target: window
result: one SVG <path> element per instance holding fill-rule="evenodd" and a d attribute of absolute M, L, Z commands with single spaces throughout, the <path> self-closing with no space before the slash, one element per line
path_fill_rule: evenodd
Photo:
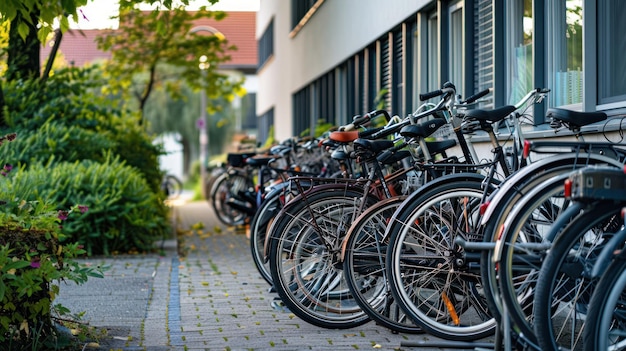
<path fill-rule="evenodd" d="M 293 95 L 293 135 L 300 135 L 304 131 L 310 128 L 311 104 L 311 90 L 309 85 L 299 91 Z"/>
<path fill-rule="evenodd" d="M 258 42 L 258 50 L 259 68 L 263 67 L 265 64 L 273 54 L 273 50 L 274 50 L 273 46 L 274 42 L 273 37 L 273 25 L 274 21 L 272 19 L 264 32 Z"/>
<path fill-rule="evenodd" d="M 291 29 L 295 29 L 303 18 L 305 17 L 311 8 L 313 8 L 317 1 L 318 0 L 292 0 L 291 3 L 292 16 L 291 17 Z"/>
<path fill-rule="evenodd" d="M 597 22 L 598 29 L 597 34 L 598 55 L 597 59 L 598 75 L 598 104 L 608 104 L 622 102 L 621 107 L 626 99 L 626 61 L 623 56 L 626 51 L 626 40 L 624 36 L 626 32 L 626 2 L 622 0 L 605 0 L 603 1 L 598 1 Z"/>
<path fill-rule="evenodd" d="M 241 127 L 243 130 L 256 129 L 257 120 L 255 112 L 256 106 L 256 93 L 247 93 L 243 98 L 243 119 Z"/>
<path fill-rule="evenodd" d="M 474 9 L 474 19 L 475 23 L 474 28 L 475 29 L 474 68 L 475 75 L 474 79 L 475 91 L 481 91 L 490 88 L 494 88 L 494 42 L 493 28 L 494 24 L 493 17 L 493 5 L 492 0 L 479 0 Z M 480 107 L 489 108 L 493 107 L 493 103 L 486 104 Z M 493 99 L 493 95 L 489 94 L 485 99 Z"/>
<path fill-rule="evenodd" d="M 367 75 L 365 79 L 367 83 L 366 95 L 367 97 L 367 102 L 364 113 L 373 110 L 376 106 L 376 100 L 378 91 L 377 80 L 377 52 L 376 45 L 371 45 L 367 50 L 367 61 L 366 65 L 367 69 Z"/>
<path fill-rule="evenodd" d="M 417 42 L 416 38 L 417 26 L 417 21 L 414 20 L 408 23 L 404 31 L 404 42 L 406 46 L 404 52 L 405 56 L 404 63 L 405 70 L 404 77 L 404 88 L 405 86 L 404 98 L 405 102 L 403 106 L 405 110 L 403 115 L 410 113 L 418 106 L 419 101 L 413 97 L 416 80 L 417 82 L 414 63 L 417 63 Z"/>
<path fill-rule="evenodd" d="M 509 30 L 508 34 L 506 46 L 508 50 L 507 61 L 508 77 L 510 77 L 506 84 L 508 91 L 508 103 L 514 103 L 520 100 L 533 86 L 533 50 L 532 46 L 533 34 L 532 0 L 513 0 L 511 4 L 508 15 L 510 32 Z"/>
<path fill-rule="evenodd" d="M 257 142 L 264 144 L 269 137 L 274 137 L 274 135 L 270 135 L 272 131 L 271 130 L 274 124 L 274 109 L 272 108 L 265 113 L 260 116 L 258 121 Z"/>
<path fill-rule="evenodd" d="M 449 34 L 450 36 L 448 41 L 449 45 L 449 70 L 450 76 L 449 80 L 455 85 L 458 94 L 464 95 L 463 89 L 464 85 L 464 62 L 465 52 L 464 48 L 463 9 L 462 2 L 458 2 L 450 6 L 449 10 L 450 20 Z"/>
<path fill-rule="evenodd" d="M 427 33 L 427 46 L 426 50 L 427 60 L 426 83 L 426 91 L 420 92 L 422 93 L 440 88 L 439 77 L 439 65 L 440 61 L 439 56 L 439 25 L 437 12 L 433 11 L 428 18 Z"/>
<path fill-rule="evenodd" d="M 388 110 L 392 107 L 390 106 L 391 88 L 391 53 L 389 36 L 385 36 L 380 42 L 380 67 L 379 71 L 380 73 L 378 89 L 374 92 L 375 98 L 372 108 L 380 108 Z"/>
<path fill-rule="evenodd" d="M 402 28 L 393 32 L 392 41 L 393 45 L 392 50 L 392 66 L 391 89 L 390 91 L 391 95 L 391 100 L 390 113 L 399 115 L 400 116 L 404 116 L 406 111 L 404 111 L 404 79 L 403 75 L 404 45 L 404 38 Z"/>
<path fill-rule="evenodd" d="M 548 10 L 547 16 L 552 20 L 547 21 L 548 31 L 551 35 L 548 41 L 550 50 L 548 52 L 548 85 L 551 89 L 549 102 L 551 106 L 569 105 L 582 103 L 583 89 L 582 37 L 583 33 L 582 0 L 554 0 Z"/>

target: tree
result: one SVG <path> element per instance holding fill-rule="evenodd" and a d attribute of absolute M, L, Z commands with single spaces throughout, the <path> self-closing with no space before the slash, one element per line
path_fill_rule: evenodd
<path fill-rule="evenodd" d="M 212 98 L 231 95 L 239 89 L 241 82 L 234 82 L 226 75 L 219 72 L 218 68 L 220 64 L 229 60 L 228 50 L 235 50 L 220 32 L 211 33 L 193 30 L 194 21 L 203 18 L 223 19 L 226 14 L 222 12 L 209 11 L 204 7 L 195 12 L 188 12 L 183 5 L 169 8 L 164 11 L 159 7 L 146 13 L 135 6 L 129 6 L 121 1 L 119 18 L 120 22 L 119 28 L 97 39 L 100 50 L 112 51 L 112 57 L 105 66 L 109 79 L 109 85 L 105 88 L 111 93 L 133 97 L 138 109 L 143 115 L 148 99 L 156 88 L 164 88 L 172 97 L 180 97 L 181 83 L 184 82 L 193 89 L 202 89 Z M 165 64 L 177 69 L 177 77 L 168 76 L 164 70 Z M 205 73 L 201 75 L 198 66 L 200 57 L 206 57 Z M 218 0 L 209 0 L 212 4 Z"/>
<path fill-rule="evenodd" d="M 0 4 L 0 23 L 10 22 L 8 45 L 6 49 L 7 53 L 7 65 L 6 78 L 10 80 L 17 78 L 39 78 L 40 67 L 39 56 L 41 44 L 53 30 L 53 26 L 57 20 L 60 24 L 60 30 L 65 32 L 69 27 L 69 21 L 68 16 L 77 21 L 77 9 L 86 4 L 88 0 L 70 0 L 58 1 L 36 0 L 27 1 L 19 0 L 2 0 Z M 0 125 L 4 124 L 4 98 L 1 81 L 0 84 Z"/>

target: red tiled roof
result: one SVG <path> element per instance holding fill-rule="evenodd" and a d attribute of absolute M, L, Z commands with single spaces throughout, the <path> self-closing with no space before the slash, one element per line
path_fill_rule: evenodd
<path fill-rule="evenodd" d="M 95 37 L 105 32 L 106 31 L 97 29 L 95 30 L 70 30 L 64 33 L 59 50 L 65 58 L 68 64 L 73 64 L 76 66 L 82 66 L 88 63 L 92 63 L 100 59 L 107 59 L 111 57 L 110 53 L 101 51 L 97 49 L 97 45 L 95 41 Z M 47 45 L 43 45 L 41 52 L 41 60 L 42 64 L 48 59 L 51 49 L 52 41 Z"/>
<path fill-rule="evenodd" d="M 256 12 L 228 12 L 226 17 L 219 21 L 212 19 L 203 19 L 196 21 L 196 26 L 209 26 L 214 28 L 225 36 L 230 45 L 235 45 L 237 50 L 229 53 L 231 57 L 230 61 L 224 64 L 225 67 L 232 68 L 256 68 L 257 62 L 257 45 L 255 37 L 256 23 Z M 97 45 L 94 38 L 108 30 L 71 30 L 63 34 L 60 49 L 68 63 L 74 63 L 75 66 L 81 66 L 102 59 L 110 58 L 111 54 L 97 50 Z M 51 46 L 45 44 L 41 52 L 42 64 L 48 57 L 51 50 Z"/>
<path fill-rule="evenodd" d="M 256 67 L 258 62 L 257 55 L 257 43 L 255 38 L 256 22 L 256 12 L 228 12 L 226 17 L 219 21 L 212 19 L 203 19 L 197 20 L 195 24 L 199 26 L 203 25 L 212 27 L 223 34 L 231 45 L 235 45 L 237 50 L 229 53 L 232 60 L 225 64 L 231 67 L 252 66 Z"/>

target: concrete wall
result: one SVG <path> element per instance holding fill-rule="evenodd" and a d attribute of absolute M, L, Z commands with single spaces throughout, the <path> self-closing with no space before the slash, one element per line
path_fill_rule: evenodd
<path fill-rule="evenodd" d="M 259 70 L 259 91 L 257 97 L 257 115 L 261 115 L 274 107 L 275 133 L 276 140 L 283 140 L 292 136 L 292 120 L 283 116 L 291 116 L 292 106 L 291 95 L 310 82 L 342 62 L 357 52 L 432 1 L 426 0 L 392 0 L 388 1 L 370 0 L 326 0 L 322 4 L 300 31 L 291 39 L 291 2 L 287 0 L 263 0 L 257 15 L 257 39 L 261 36 L 272 19 L 274 20 L 274 56 Z"/>

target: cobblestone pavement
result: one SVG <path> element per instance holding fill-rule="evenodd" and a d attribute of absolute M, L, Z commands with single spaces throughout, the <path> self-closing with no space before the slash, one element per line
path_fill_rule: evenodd
<path fill-rule="evenodd" d="M 248 241 L 243 233 L 219 223 L 206 202 L 185 202 L 174 205 L 172 213 L 175 225 L 178 229 L 178 240 L 167 240 L 160 243 L 160 254 L 92 258 L 84 262 L 94 265 L 106 265 L 110 268 L 103 279 L 92 278 L 82 286 L 62 284 L 60 295 L 55 301 L 75 312 L 84 312 L 83 320 L 108 333 L 91 349 L 110 350 L 381 350 L 443 350 L 444 348 L 422 346 L 422 342 L 443 346 L 445 342 L 427 335 L 410 335 L 396 334 L 371 322 L 359 327 L 345 330 L 330 330 L 310 325 L 288 311 L 272 308 L 272 302 L 277 295 L 268 291 L 269 286 L 258 273 L 252 261 Z"/>

